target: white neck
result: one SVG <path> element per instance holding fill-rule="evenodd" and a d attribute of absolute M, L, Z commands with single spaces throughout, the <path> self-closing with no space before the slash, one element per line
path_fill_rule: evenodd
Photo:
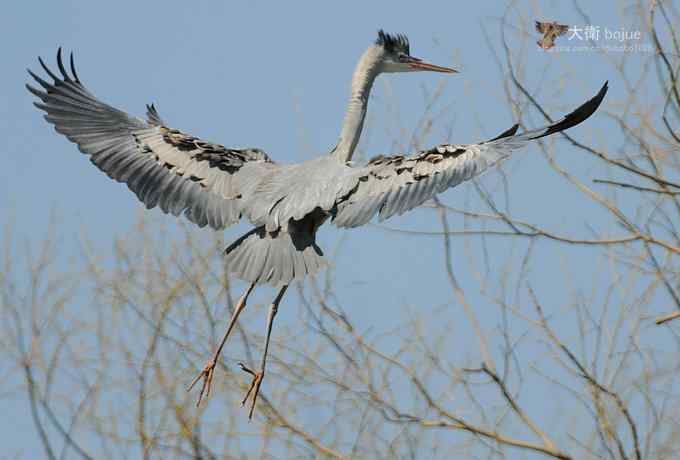
<path fill-rule="evenodd" d="M 350 161 L 360 138 L 366 113 L 370 91 L 375 79 L 380 72 L 379 66 L 381 55 L 381 48 L 372 45 L 361 57 L 353 74 L 350 97 L 343 123 L 339 141 L 332 153 L 339 161 L 344 162 Z"/>

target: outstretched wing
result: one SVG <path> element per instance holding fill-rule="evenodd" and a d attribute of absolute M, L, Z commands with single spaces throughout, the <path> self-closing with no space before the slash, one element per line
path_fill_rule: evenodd
<path fill-rule="evenodd" d="M 563 35 L 570 29 L 568 25 L 559 24 L 556 22 L 545 22 L 535 21 L 535 28 L 539 33 L 544 34 L 547 32 L 552 31 L 556 37 Z"/>
<path fill-rule="evenodd" d="M 556 36 L 560 36 L 565 34 L 569 31 L 569 27 L 568 25 L 556 24 L 555 27 L 556 32 Z"/>
<path fill-rule="evenodd" d="M 550 24 L 549 22 L 545 22 L 535 21 L 535 27 L 537 31 L 538 32 L 542 34 L 546 32 L 548 29 Z"/>
<path fill-rule="evenodd" d="M 193 222 L 202 227 L 208 225 L 216 229 L 224 228 L 238 221 L 242 213 L 242 199 L 247 189 L 253 188 L 262 177 L 277 167 L 263 151 L 256 149 L 232 149 L 206 142 L 165 126 L 154 106 L 147 106 L 147 121 L 129 115 L 100 101 L 82 85 L 73 65 L 73 54 L 70 59 L 71 75 L 65 69 L 59 48 L 57 59 L 60 77 L 56 75 L 39 59 L 40 64 L 54 82 L 49 83 L 28 69 L 28 72 L 44 90 L 27 85 L 27 89 L 41 100 L 34 105 L 46 112 L 45 118 L 60 133 L 76 144 L 82 152 L 89 155 L 92 162 L 110 177 L 127 185 L 149 209 L 158 206 L 165 212 L 177 215 L 183 212 Z"/>
<path fill-rule="evenodd" d="M 333 222 L 340 227 L 354 227 L 366 224 L 377 212 L 381 221 L 397 214 L 401 214 L 423 203 L 427 200 L 449 188 L 457 185 L 478 175 L 506 158 L 515 150 L 523 147 L 530 141 L 562 131 L 580 123 L 592 115 L 601 103 L 608 89 L 606 82 L 597 95 L 559 121 L 545 127 L 517 134 L 517 124 L 496 138 L 482 143 L 465 145 L 446 144 L 408 156 L 377 157 L 369 162 L 367 166 L 357 170 L 358 178 L 357 185 L 348 193 L 337 199 Z"/>

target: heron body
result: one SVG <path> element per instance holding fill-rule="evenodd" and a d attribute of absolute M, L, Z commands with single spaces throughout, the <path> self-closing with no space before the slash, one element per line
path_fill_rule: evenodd
<path fill-rule="evenodd" d="M 69 73 L 64 65 L 60 49 L 57 56 L 59 75 L 52 72 L 40 58 L 40 63 L 53 82 L 49 82 L 28 70 L 42 89 L 26 86 L 40 101 L 34 104 L 46 113 L 46 120 L 88 155 L 93 164 L 113 179 L 126 184 L 148 208 L 158 207 L 164 212 L 184 216 L 199 226 L 222 230 L 246 218 L 254 228 L 224 250 L 229 269 L 236 277 L 251 283 L 237 304 L 222 341 L 215 354 L 191 385 L 203 378 L 199 404 L 204 392 L 209 393 L 217 359 L 228 336 L 254 287 L 262 283 L 278 286 L 280 290 L 269 308 L 266 338 L 261 366 L 257 373 L 241 366 L 254 377 L 244 402 L 252 392 L 251 416 L 264 373 L 271 328 L 278 306 L 290 283 L 316 273 L 327 264 L 315 239 L 317 229 L 327 221 L 345 229 L 364 225 L 377 215 L 380 220 L 408 211 L 444 191 L 476 176 L 503 160 L 532 140 L 572 127 L 589 117 L 601 103 L 607 90 L 606 82 L 597 95 L 558 122 L 548 126 L 518 134 L 516 125 L 494 139 L 476 144 L 445 144 L 407 155 L 379 156 L 360 167 L 350 162 L 361 135 L 371 88 L 380 73 L 427 71 L 454 73 L 453 69 L 428 63 L 411 56 L 409 43 L 405 36 L 380 33 L 377 40 L 362 55 L 353 75 L 349 102 L 336 147 L 327 155 L 297 164 L 277 164 L 264 151 L 254 148 L 236 149 L 205 141 L 167 126 L 153 105 L 147 106 L 147 120 L 131 116 L 97 99 L 79 80 L 71 54 Z"/>

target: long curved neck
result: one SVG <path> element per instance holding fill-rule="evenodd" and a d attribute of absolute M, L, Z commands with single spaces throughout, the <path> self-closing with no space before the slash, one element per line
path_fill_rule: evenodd
<path fill-rule="evenodd" d="M 351 89 L 351 94 L 341 130 L 339 142 L 333 152 L 333 156 L 343 163 L 349 161 L 352 157 L 361 135 L 368 104 L 369 94 L 374 81 L 379 72 L 379 50 L 375 47 L 370 47 L 362 56 L 358 63 L 353 75 Z"/>

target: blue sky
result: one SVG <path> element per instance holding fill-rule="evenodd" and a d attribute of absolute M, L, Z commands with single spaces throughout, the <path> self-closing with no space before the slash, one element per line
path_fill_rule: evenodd
<path fill-rule="evenodd" d="M 431 133 L 427 145 L 448 141 L 461 143 L 478 141 L 498 134 L 517 121 L 504 99 L 503 78 L 484 40 L 481 24 L 485 24 L 496 46 L 504 2 L 266 2 L 149 2 L 23 1 L 7 7 L 3 26 L 0 122 L 0 148 L 3 160 L 0 207 L 25 239 L 36 240 L 43 236 L 53 210 L 57 212 L 64 253 L 77 252 L 79 231 L 84 230 L 97 247 L 110 249 L 114 237 L 130 232 L 142 206 L 124 186 L 110 181 L 67 141 L 46 124 L 23 85 L 28 79 L 24 68 L 38 69 L 37 55 L 53 63 L 58 45 L 75 52 L 80 78 L 101 99 L 136 116 L 144 114 L 144 104 L 154 102 L 162 117 L 173 127 L 229 147 L 260 147 L 278 162 L 296 162 L 326 153 L 336 142 L 355 62 L 380 29 L 408 34 L 413 55 L 462 70 L 455 77 L 430 74 L 380 76 L 369 105 L 368 130 L 359 148 L 369 156 L 401 150 L 394 138 L 415 126 L 424 108 L 423 92 L 446 78 L 446 87 L 439 108 L 450 107 Z M 371 227 L 349 232 L 335 263 L 337 288 L 346 308 L 360 326 L 385 330 L 405 320 L 408 310 L 435 311 L 441 305 L 457 308 L 443 266 L 441 238 L 412 238 Z M 609 222 L 601 222 L 594 206 L 567 186 L 533 147 L 502 166 L 512 192 L 511 209 L 518 217 L 535 218 L 550 229 L 585 231 L 588 224 L 616 232 Z M 539 99 L 555 103 L 547 107 L 556 118 L 593 95 L 613 71 L 596 53 L 550 54 L 527 50 L 527 67 L 541 70 L 525 75 Z M 576 269 L 595 256 L 589 249 L 554 247 L 540 253 L 541 273 L 534 276 L 537 290 L 566 299 L 570 292 L 562 283 L 563 270 L 570 271 L 576 289 L 592 289 L 592 272 Z M 600 114 L 572 132 L 578 138 L 604 146 L 616 132 Z M 25 402 L 19 400 L 0 416 L 0 430 L 12 423 L 26 429 L 14 442 L 25 445 L 33 436 Z M 528 7 L 538 17 L 554 18 L 569 24 L 583 24 L 581 17 L 561 2 L 531 2 Z M 419 210 L 387 222 L 388 226 L 423 230 L 440 229 L 432 211 Z M 480 252 L 466 253 L 463 239 L 453 239 L 460 280 L 475 301 L 478 285 L 473 274 L 465 272 L 470 257 L 478 257 Z M 623 23 L 611 1 L 588 5 L 591 23 L 616 28 Z M 555 150 L 565 166 L 591 175 L 592 164 L 561 139 Z M 470 184 L 444 193 L 443 202 L 461 207 L 481 206 Z M 501 175 L 491 172 L 480 181 L 499 203 L 505 202 Z M 523 242 L 491 243 L 501 261 L 522 253 Z M 328 253 L 340 242 L 341 232 L 330 225 L 318 237 Z M 490 331 L 500 322 L 492 305 L 480 304 L 480 319 Z M 603 109 L 622 95 L 623 87 L 614 80 Z M 242 225 L 224 232 L 226 240 L 234 240 L 248 228 Z M 399 125 L 391 117 L 391 103 L 399 107 Z M 536 125 L 543 121 L 532 112 L 526 122 Z M 459 230 L 462 224 L 451 217 L 451 226 Z M 473 347 L 463 352 L 477 360 Z M 171 227 L 176 219 L 162 216 Z"/>

